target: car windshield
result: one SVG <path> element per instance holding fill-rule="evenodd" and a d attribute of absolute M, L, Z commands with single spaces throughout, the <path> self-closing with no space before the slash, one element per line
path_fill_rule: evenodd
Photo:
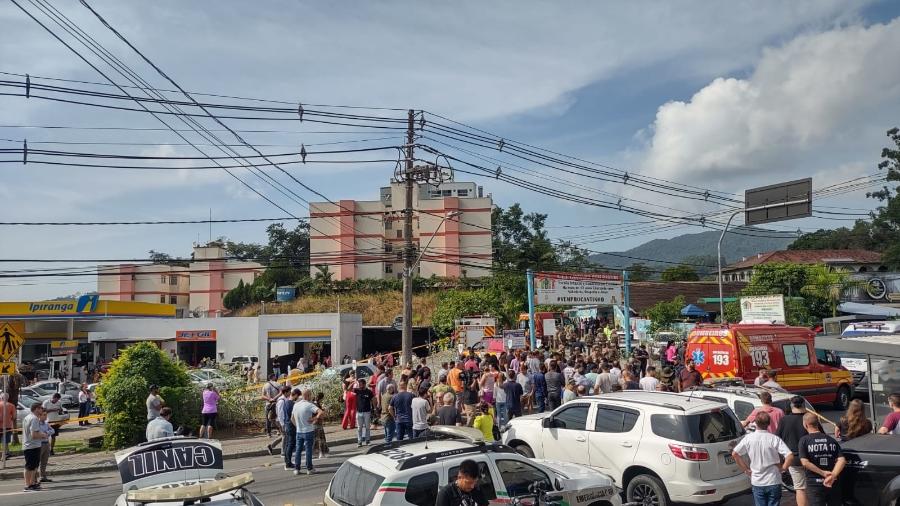
<path fill-rule="evenodd" d="M 717 409 L 706 413 L 686 415 L 665 415 L 661 414 L 651 415 L 651 428 L 654 434 L 669 439 L 692 444 L 715 443 L 733 440 L 744 434 L 740 423 L 730 409 Z"/>
<path fill-rule="evenodd" d="M 33 385 L 32 388 L 36 391 L 42 394 L 49 395 L 57 392 L 56 385 L 48 384 L 42 385 Z"/>

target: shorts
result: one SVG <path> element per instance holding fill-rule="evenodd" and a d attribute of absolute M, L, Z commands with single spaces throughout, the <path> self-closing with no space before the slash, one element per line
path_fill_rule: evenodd
<path fill-rule="evenodd" d="M 215 424 L 217 416 L 217 413 L 203 413 L 202 416 L 202 421 L 201 426 L 209 426 L 215 428 Z"/>
<path fill-rule="evenodd" d="M 25 466 L 25 470 L 30 471 L 37 470 L 40 464 L 41 447 L 24 450 Z"/>
<path fill-rule="evenodd" d="M 806 490 L 806 473 L 805 469 L 801 466 L 789 466 L 789 473 L 791 477 L 793 485 L 794 490 Z"/>

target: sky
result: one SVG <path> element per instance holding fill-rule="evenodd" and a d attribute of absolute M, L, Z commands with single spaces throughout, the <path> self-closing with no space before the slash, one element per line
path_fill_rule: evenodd
<path fill-rule="evenodd" d="M 617 173 L 742 200 L 743 189 L 812 176 L 815 190 L 875 174 L 886 131 L 900 123 L 900 4 L 891 1 L 577 2 L 556 3 L 531 1 L 429 3 L 409 1 L 357 2 L 149 2 L 95 0 L 88 3 L 183 88 L 194 92 L 283 101 L 288 108 L 300 103 L 396 108 L 327 110 L 404 119 L 406 108 L 423 109 L 429 122 L 437 114 L 515 142 L 524 143 L 612 168 Z M 271 218 L 308 215 L 304 202 L 345 199 L 374 200 L 393 174 L 402 130 L 358 130 L 283 117 L 280 121 L 222 120 L 266 154 L 362 147 L 388 147 L 383 151 L 310 156 L 307 164 L 290 164 L 291 177 L 270 169 L 270 174 L 292 190 L 283 195 L 242 169 L 234 170 L 253 190 L 221 170 L 194 170 L 199 161 L 163 161 L 179 170 L 153 171 L 24 164 L 0 154 L 0 221 L 117 221 Z M 104 78 L 10 1 L 0 8 L 0 94 L 0 148 L 42 149 L 149 156 L 198 156 L 195 151 L 146 112 L 112 110 L 22 96 L 23 75 L 106 83 Z M 529 161 L 515 160 L 504 171 L 568 192 L 655 213 L 650 219 L 623 211 L 548 197 L 491 177 L 456 172 L 456 180 L 476 180 L 502 208 L 518 201 L 526 211 L 545 213 L 552 238 L 572 240 L 594 251 L 622 251 L 651 239 L 701 231 L 705 228 L 661 222 L 659 216 L 706 216 L 723 222 L 723 204 L 651 191 L 628 182 L 565 174 Z M 208 224 L 59 227 L 1 225 L 0 259 L 146 259 L 149 249 L 187 257 L 193 243 L 211 237 Z M 54 8 L 155 88 L 173 88 L 78 2 L 50 1 Z M 816 209 L 828 214 L 769 226 L 782 233 L 845 225 L 877 204 L 864 191 L 834 192 L 815 197 Z M 0 300 L 33 300 L 95 290 L 95 277 L 0 278 Z M 128 83 L 39 10 L 45 0 L 15 0 L 119 84 Z M 266 223 L 213 224 L 211 236 L 247 242 L 264 242 Z M 492 169 L 506 155 L 488 145 L 472 155 L 424 139 L 427 144 Z M 34 78 L 33 82 L 119 93 L 115 88 Z M 4 263 L 0 270 L 60 267 L 53 263 Z M 157 128 L 153 130 L 88 130 L 84 127 Z M 249 102 L 205 96 L 206 100 L 245 104 Z M 24 126 L 69 126 L 73 129 L 37 129 Z M 238 143 L 228 132 L 219 133 L 225 142 Z M 205 128 L 220 128 L 209 119 L 200 119 Z M 136 108 L 132 102 L 104 102 Z M 192 132 L 190 142 L 205 142 Z"/>

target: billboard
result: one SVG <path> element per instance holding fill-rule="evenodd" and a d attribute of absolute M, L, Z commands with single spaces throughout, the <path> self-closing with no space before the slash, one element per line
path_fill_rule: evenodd
<path fill-rule="evenodd" d="M 779 323 L 785 323 L 784 304 L 784 300 L 783 295 L 766 295 L 762 296 L 749 296 L 740 298 L 742 321 L 761 321 Z"/>
<path fill-rule="evenodd" d="M 812 216 L 812 178 L 808 178 L 800 180 L 792 181 L 745 190 L 745 226 L 755 225 Z"/>
<path fill-rule="evenodd" d="M 623 284 L 621 275 L 614 273 L 574 273 L 552 272 L 538 272 L 534 274 L 535 304 L 560 305 L 588 305 L 613 306 L 621 304 L 623 299 Z"/>

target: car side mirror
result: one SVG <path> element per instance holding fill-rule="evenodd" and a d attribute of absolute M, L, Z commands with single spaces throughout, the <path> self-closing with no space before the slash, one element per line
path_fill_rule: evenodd
<path fill-rule="evenodd" d="M 542 420 L 542 427 L 545 428 L 552 428 L 552 417 L 547 417 L 543 419 Z"/>

